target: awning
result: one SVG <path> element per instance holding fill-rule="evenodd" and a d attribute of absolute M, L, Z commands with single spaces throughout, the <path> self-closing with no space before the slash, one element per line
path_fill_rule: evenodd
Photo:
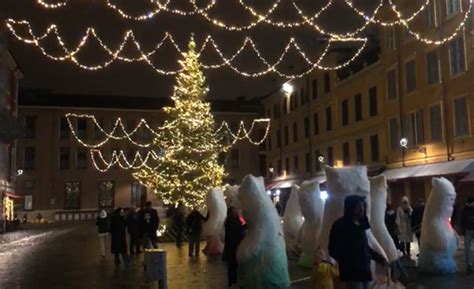
<path fill-rule="evenodd" d="M 460 180 L 461 183 L 465 183 L 474 182 L 474 173 L 471 173 L 469 174 Z"/>
<path fill-rule="evenodd" d="M 276 181 L 273 182 L 268 184 L 266 187 L 267 190 L 281 189 L 290 188 L 295 184 L 300 184 L 302 181 L 302 179 L 298 179 L 291 179 Z"/>
<path fill-rule="evenodd" d="M 387 179 L 388 180 L 394 180 L 410 178 L 428 177 L 435 176 L 443 176 L 455 174 L 464 173 L 468 174 L 474 172 L 474 159 L 469 159 L 467 160 L 457 160 L 455 161 L 438 163 L 422 165 L 406 167 L 391 169 L 389 169 L 383 172 Z"/>
<path fill-rule="evenodd" d="M 4 196 L 11 198 L 20 199 L 24 197 L 19 195 L 18 195 L 13 192 L 4 192 Z"/>

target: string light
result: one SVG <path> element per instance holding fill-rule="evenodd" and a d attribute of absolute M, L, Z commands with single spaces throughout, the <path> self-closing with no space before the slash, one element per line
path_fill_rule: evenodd
<path fill-rule="evenodd" d="M 55 9 L 66 6 L 68 2 L 67 1 L 59 2 L 52 4 L 50 4 L 46 2 L 43 0 L 37 0 L 37 3 L 45 8 L 50 9 Z"/>
<path fill-rule="evenodd" d="M 130 162 L 127 158 L 123 150 L 118 151 L 114 150 L 112 151 L 112 155 L 110 161 L 107 161 L 100 150 L 96 149 L 90 149 L 90 155 L 94 165 L 95 169 L 103 173 L 108 171 L 115 166 L 119 166 L 122 170 L 139 170 L 144 168 L 151 169 L 154 167 L 148 165 L 149 160 L 157 161 L 160 157 L 153 151 L 148 151 L 144 158 L 139 151 L 135 152 L 133 160 Z M 98 165 L 96 159 L 96 154 L 102 163 L 106 167 Z"/>
<path fill-rule="evenodd" d="M 283 77 L 290 78 L 296 78 L 309 73 L 315 69 L 330 70 L 338 69 L 347 66 L 357 58 L 366 46 L 367 42 L 367 38 L 330 38 L 323 53 L 316 62 L 312 62 L 300 47 L 294 38 L 290 39 L 285 48 L 276 62 L 272 64 L 264 57 L 251 38 L 246 37 L 242 44 L 232 56 L 225 56 L 211 36 L 207 36 L 199 50 L 199 56 L 210 44 L 222 61 L 218 64 L 202 65 L 207 69 L 215 69 L 224 67 L 228 67 L 243 76 L 248 77 L 259 77 L 271 73 L 275 73 Z M 38 37 L 34 35 L 31 25 L 26 21 L 16 21 L 8 18 L 7 26 L 14 36 L 21 41 L 37 46 L 45 56 L 53 60 L 60 61 L 70 60 L 81 68 L 89 70 L 95 70 L 104 69 L 115 61 L 120 60 L 127 62 L 145 62 L 154 69 L 157 73 L 165 75 L 174 75 L 180 72 L 180 70 L 167 70 L 161 69 L 155 66 L 150 59 L 167 40 L 176 48 L 177 52 L 182 53 L 182 49 L 177 45 L 171 34 L 166 33 L 162 40 L 158 43 L 152 51 L 144 52 L 131 30 L 126 32 L 122 41 L 116 50 L 109 48 L 97 34 L 94 28 L 88 28 L 86 33 L 82 38 L 77 47 L 72 50 L 68 49 L 59 34 L 57 28 L 54 24 L 48 28 L 45 33 Z M 340 65 L 334 66 L 322 66 L 321 62 L 331 46 L 334 42 L 361 42 L 362 46 L 350 60 Z M 81 64 L 75 56 L 87 42 L 90 37 L 93 37 L 110 56 L 111 58 L 101 65 L 96 65 L 92 66 Z M 292 48 L 304 59 L 310 68 L 303 73 L 293 74 L 284 73 L 276 68 L 281 63 Z M 245 48 L 250 48 L 265 66 L 265 68 L 257 72 L 248 72 L 238 68 L 231 62 L 243 52 Z M 58 56 L 51 55 L 41 46 L 40 41 L 44 39 L 51 33 L 55 35 L 64 52 L 64 55 Z M 120 55 L 124 48 L 129 41 L 133 43 L 141 56 L 133 58 L 127 57 Z M 27 25 L 31 38 L 24 38 L 17 34 L 13 26 L 14 24 Z"/>

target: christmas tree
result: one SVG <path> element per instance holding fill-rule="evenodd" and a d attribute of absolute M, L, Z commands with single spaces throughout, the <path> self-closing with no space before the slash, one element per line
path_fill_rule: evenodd
<path fill-rule="evenodd" d="M 133 174 L 136 179 L 159 195 L 165 203 L 174 203 L 183 202 L 185 206 L 191 207 L 195 205 L 202 204 L 209 189 L 222 185 L 222 180 L 225 174 L 223 165 L 219 164 L 219 155 L 226 152 L 228 148 L 225 139 L 216 135 L 215 121 L 210 109 L 210 104 L 204 100 L 208 89 L 202 67 L 196 51 L 195 42 L 190 40 L 188 52 L 183 53 L 184 60 L 179 61 L 182 70 L 178 75 L 172 98 L 174 106 L 164 108 L 167 120 L 153 142 L 159 152 L 156 166 L 151 169 L 143 169 Z"/>

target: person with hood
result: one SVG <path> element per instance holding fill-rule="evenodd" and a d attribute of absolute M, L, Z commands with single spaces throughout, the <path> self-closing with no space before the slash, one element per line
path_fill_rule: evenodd
<path fill-rule="evenodd" d="M 411 258 L 411 243 L 413 240 L 413 233 L 411 225 L 411 219 L 413 210 L 410 205 L 408 199 L 405 195 L 402 199 L 402 203 L 400 207 L 398 207 L 397 212 L 396 221 L 399 231 L 399 238 L 401 249 L 403 256 L 407 258 Z"/>
<path fill-rule="evenodd" d="M 237 248 L 240 243 L 245 235 L 245 225 L 242 224 L 238 211 L 233 207 L 229 207 L 227 211 L 227 216 L 224 224 L 225 232 L 225 243 L 223 255 L 224 261 L 228 262 L 227 263 L 228 271 L 228 285 L 229 287 L 236 283 L 237 283 Z"/>
<path fill-rule="evenodd" d="M 387 207 L 385 215 L 385 224 L 390 235 L 394 242 L 397 249 L 400 249 L 400 245 L 398 237 L 399 236 L 399 232 L 398 227 L 396 223 L 396 213 L 391 204 L 387 204 Z"/>
<path fill-rule="evenodd" d="M 462 212 L 461 223 L 461 229 L 464 234 L 465 254 L 465 262 L 467 269 L 468 273 L 472 273 L 471 252 L 471 244 L 474 237 L 474 197 L 470 197 L 467 202 Z"/>
<path fill-rule="evenodd" d="M 111 243 L 111 251 L 115 258 L 115 263 L 117 266 L 121 264 L 120 256 L 122 260 L 126 266 L 127 264 L 128 266 L 129 260 L 127 253 L 126 230 L 126 222 L 124 210 L 121 208 L 117 208 L 114 213 L 111 219 L 110 225 Z"/>
<path fill-rule="evenodd" d="M 96 226 L 98 227 L 98 231 L 100 248 L 100 253 L 102 257 L 105 257 L 105 248 L 107 241 L 109 233 L 109 221 L 107 213 L 105 210 L 101 210 L 99 214 L 99 216 L 96 221 Z"/>
<path fill-rule="evenodd" d="M 141 210 L 139 216 L 141 233 L 143 234 L 144 242 L 144 246 L 149 249 L 149 243 L 151 243 L 152 247 L 156 249 L 158 246 L 157 230 L 158 230 L 160 221 L 156 210 L 152 208 L 152 202 L 148 201 L 145 208 Z"/>
<path fill-rule="evenodd" d="M 131 208 L 130 206 L 129 212 L 127 216 L 127 227 L 130 238 L 130 242 L 129 249 L 131 255 L 135 254 L 139 254 L 141 253 L 140 246 L 140 240 L 141 236 L 140 231 L 140 224 L 138 215 L 136 211 L 136 207 L 132 206 Z"/>
<path fill-rule="evenodd" d="M 416 236 L 419 247 L 421 246 L 421 241 L 420 243 L 421 237 L 421 228 L 423 217 L 425 206 L 424 200 L 420 199 L 417 204 L 413 209 L 413 210 L 411 218 L 411 225 L 412 229 Z"/>
<path fill-rule="evenodd" d="M 206 219 L 195 207 L 192 212 L 187 216 L 186 220 L 186 224 L 188 229 L 189 237 L 189 257 L 195 256 L 199 256 L 200 248 L 200 242 L 202 227 L 202 222 L 206 220 Z"/>
<path fill-rule="evenodd" d="M 370 263 L 372 259 L 386 267 L 387 263 L 386 259 L 369 247 L 368 240 L 366 232 L 370 227 L 366 213 L 366 207 L 365 198 L 357 195 L 350 195 L 345 198 L 344 203 L 344 216 L 334 222 L 331 228 L 329 242 L 329 255 L 339 263 L 340 280 L 345 283 L 347 289 L 369 289 L 369 283 L 372 279 Z"/>

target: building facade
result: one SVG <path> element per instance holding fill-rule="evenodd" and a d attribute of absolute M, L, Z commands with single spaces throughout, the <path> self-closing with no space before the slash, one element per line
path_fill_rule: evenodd
<path fill-rule="evenodd" d="M 103 97 L 44 94 L 40 92 L 30 92 L 20 97 L 19 118 L 25 125 L 25 138 L 18 141 L 18 165 L 25 172 L 17 181 L 17 186 L 25 200 L 23 210 L 33 219 L 39 212 L 47 220 L 65 220 L 88 219 L 100 208 L 141 206 L 147 199 L 159 204 L 159 197 L 149 192 L 133 178 L 130 170 L 126 170 L 116 165 L 107 170 L 107 163 L 102 162 L 100 156 L 96 153 L 93 161 L 90 150 L 82 145 L 78 140 L 91 145 L 101 144 L 97 148 L 102 154 L 105 161 L 110 163 L 113 152 L 123 151 L 126 159 L 131 163 L 137 151 L 145 155 L 147 150 L 134 145 L 131 141 L 138 143 L 148 143 L 153 139 L 150 132 L 141 128 L 127 140 L 110 140 L 105 142 L 106 136 L 91 119 L 71 117 L 70 124 L 65 116 L 68 113 L 93 115 L 106 132 L 112 131 L 118 118 L 122 120 L 126 131 L 131 132 L 143 118 L 151 127 L 163 124 L 163 114 L 161 108 L 168 103 L 159 99 L 119 97 Z M 227 173 L 226 183 L 233 184 L 239 182 L 247 174 L 261 175 L 259 161 L 260 147 L 245 141 L 238 141 L 223 160 Z M 225 121 L 235 130 L 240 121 L 244 121 L 247 128 L 260 114 L 260 104 L 251 102 L 245 103 L 215 102 L 213 107 L 216 123 Z M 124 134 L 119 128 L 114 135 L 119 136 Z M 258 140 L 260 131 L 256 131 L 254 137 Z M 241 108 L 239 112 L 233 112 L 237 107 Z M 121 165 L 126 165 L 124 160 Z"/>
<path fill-rule="evenodd" d="M 8 50 L 5 39 L 0 32 L 0 175 L 1 207 L 2 215 L 0 219 L 2 224 L 1 230 L 5 231 L 9 221 L 13 221 L 15 216 L 14 210 L 19 196 L 16 192 L 15 184 L 15 180 L 17 173 L 15 165 L 16 149 L 16 139 L 21 133 L 21 129 L 17 121 L 17 107 L 18 81 L 22 78 L 22 74 L 15 61 L 12 55 Z"/>
<path fill-rule="evenodd" d="M 323 180 L 322 164 L 337 166 L 368 165 L 369 174 L 385 173 L 389 182 L 390 200 L 395 205 L 400 203 L 402 196 L 406 195 L 414 202 L 427 196 L 431 188 L 431 177 L 436 176 L 446 176 L 457 186 L 459 202 L 464 202 L 474 178 L 474 140 L 472 133 L 474 122 L 474 97 L 473 88 L 474 82 L 473 51 L 474 19 L 473 14 L 455 37 L 441 45 L 430 45 L 419 40 L 402 26 L 384 27 L 377 30 L 378 52 L 365 55 L 351 65 L 336 72 L 319 71 L 302 79 L 291 81 L 264 100 L 266 115 L 272 119 L 272 128 L 266 146 L 269 189 L 284 189 L 305 179 L 316 178 Z M 468 12 L 469 1 L 453 0 L 435 0 L 413 21 L 411 29 L 427 38 L 437 40 L 445 37 L 453 32 Z"/>

